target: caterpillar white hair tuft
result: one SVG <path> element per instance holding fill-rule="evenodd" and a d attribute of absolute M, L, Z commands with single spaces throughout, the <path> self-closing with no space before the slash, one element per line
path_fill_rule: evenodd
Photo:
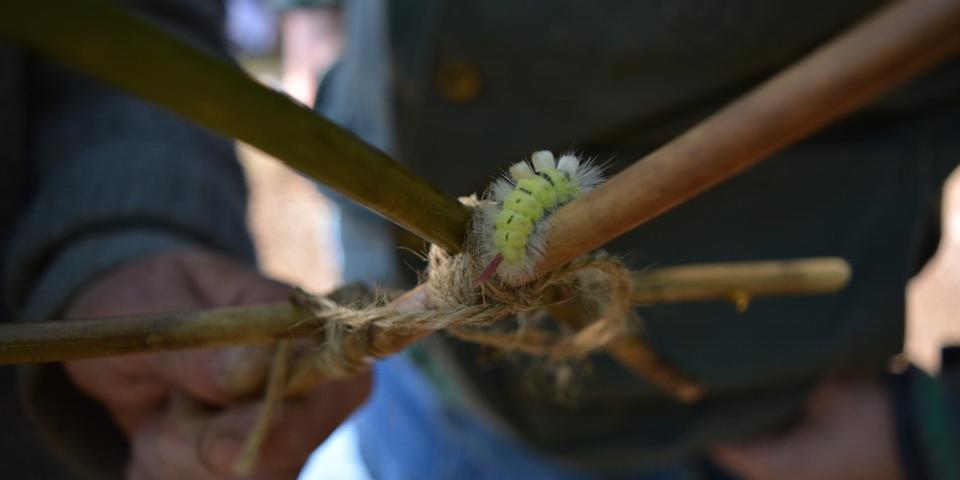
<path fill-rule="evenodd" d="M 564 154 L 557 161 L 551 151 L 538 151 L 531 154 L 530 163 L 522 161 L 512 165 L 503 177 L 493 182 L 484 195 L 480 214 L 474 224 L 474 234 L 478 241 L 480 258 L 487 266 L 477 279 L 478 284 L 487 281 L 495 274 L 502 280 L 511 283 L 518 283 L 530 278 L 536 265 L 542 256 L 545 239 L 551 227 L 550 215 L 553 211 L 601 183 L 603 179 L 600 167 L 571 153 Z"/>

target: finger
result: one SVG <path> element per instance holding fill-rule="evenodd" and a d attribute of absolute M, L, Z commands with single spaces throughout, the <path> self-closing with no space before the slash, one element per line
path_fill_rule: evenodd
<path fill-rule="evenodd" d="M 199 455 L 198 445 L 214 416 L 212 412 L 193 402 L 188 398 L 178 394 L 166 409 L 151 416 L 136 433 L 131 440 L 132 446 L 131 460 L 127 467 L 127 478 L 133 480 L 156 480 L 179 479 L 204 480 L 294 480 L 299 473 L 299 467 L 282 470 L 269 474 L 260 474 L 238 477 L 229 472 L 214 471 Z"/>
<path fill-rule="evenodd" d="M 245 398 L 262 385 L 272 357 L 273 347 L 257 346 L 234 347 L 157 353 L 149 357 L 150 370 L 174 389 L 185 392 L 199 400 L 214 405 L 229 405 Z"/>
<path fill-rule="evenodd" d="M 213 405 L 227 405 L 248 397 L 263 384 L 272 354 L 272 347 L 238 347 L 129 355 L 99 359 L 90 359 L 67 362 L 65 368 L 74 383 L 84 392 L 106 405 L 123 430 L 127 432 L 135 428 L 145 413 L 155 410 L 172 390 L 182 391 L 203 402 Z"/>
<path fill-rule="evenodd" d="M 326 382 L 305 397 L 284 402 L 276 411 L 254 469 L 255 473 L 272 474 L 301 468 L 310 454 L 325 439 L 366 399 L 370 391 L 371 377 L 367 374 L 349 379 Z M 212 420 L 200 443 L 200 455 L 211 468 L 219 472 L 229 472 L 238 460 L 252 428 L 261 412 L 263 402 L 256 402 L 242 407 L 237 407 L 224 412 Z"/>
<path fill-rule="evenodd" d="M 161 480 L 182 478 L 193 480 L 224 480 L 238 478 L 228 473 L 215 472 L 199 457 L 197 446 L 215 413 L 183 395 L 174 395 L 167 408 L 149 417 L 131 439 L 132 449 L 131 461 L 127 469 L 129 477 L 147 480 Z M 264 477 L 260 476 L 244 477 L 244 480 L 257 480 L 294 479 L 297 472 L 287 472 L 288 476 Z"/>
<path fill-rule="evenodd" d="M 153 360 L 154 369 L 177 388 L 187 392 L 201 400 L 218 405 L 225 405 L 245 397 L 262 386 L 269 364 L 272 349 L 261 347 L 234 347 L 223 349 L 210 349 L 156 354 Z M 265 278 L 245 264 L 209 252 L 188 250 L 172 259 L 180 265 L 177 271 L 186 273 L 192 286 L 191 291 L 201 305 L 209 307 L 258 303 L 289 299 L 291 287 Z"/>
<path fill-rule="evenodd" d="M 264 278 L 247 265 L 207 251 L 196 249 L 184 249 L 152 256 L 120 266 L 79 294 L 66 313 L 67 318 L 97 317 L 169 312 L 287 299 L 290 287 Z M 90 359 L 66 364 L 71 377 L 85 392 L 111 406 L 124 409 L 130 404 L 151 403 L 162 386 L 144 380 L 152 373 L 160 373 L 159 377 L 205 401 L 219 404 L 247 393 L 259 386 L 267 362 L 247 348 L 243 351 L 198 351 L 125 356 L 106 359 Z"/>
<path fill-rule="evenodd" d="M 129 433 L 137 427 L 146 414 L 158 409 L 172 390 L 182 391 L 203 402 L 213 405 L 227 405 L 248 397 L 263 384 L 272 354 L 271 347 L 233 347 L 229 348 L 128 355 L 98 359 L 88 359 L 66 362 L 65 370 L 79 389 L 105 405 L 123 431 Z"/>
<path fill-rule="evenodd" d="M 200 460 L 196 453 L 195 446 L 200 433 L 208 420 L 203 412 L 192 407 L 186 407 L 190 403 L 181 398 L 175 400 L 168 408 L 149 417 L 131 439 L 131 460 L 127 471 L 139 478 L 148 479 L 186 478 L 200 480 L 215 478 L 212 473 Z"/>
<path fill-rule="evenodd" d="M 131 433 L 148 413 L 158 408 L 164 402 L 169 391 L 169 386 L 147 369 L 148 355 L 138 354 L 100 359 L 79 360 L 65 363 L 64 367 L 68 375 L 79 390 L 104 404 L 120 428 L 127 434 Z"/>

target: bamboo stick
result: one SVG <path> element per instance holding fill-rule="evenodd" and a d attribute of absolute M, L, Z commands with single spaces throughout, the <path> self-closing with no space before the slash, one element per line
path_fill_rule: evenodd
<path fill-rule="evenodd" d="M 249 144 L 277 158 L 302 173 L 325 184 L 384 216 L 404 228 L 452 253 L 460 252 L 470 214 L 466 208 L 380 151 L 283 94 L 265 87 L 232 63 L 167 34 L 155 25 L 102 0 L 48 0 L 43 2 L 23 1 L 5 5 L 0 20 L 0 36 L 24 48 L 40 53 L 150 101 L 154 102 L 214 131 Z"/>
<path fill-rule="evenodd" d="M 142 352 L 248 344 L 259 344 L 322 335 L 323 321 L 309 320 L 310 312 L 290 302 L 277 303 L 170 314 L 72 321 L 0 324 L 0 364 L 50 362 Z M 807 295 L 831 293 L 842 289 L 849 278 L 849 266 L 840 258 L 785 261 L 709 264 L 659 268 L 635 273 L 631 298 L 636 303 L 646 304 L 730 299 L 736 292 L 744 292 L 753 297 L 780 295 Z M 372 335 L 370 351 L 383 355 L 394 354 L 430 332 L 417 332 L 407 335 Z M 424 308 L 424 289 L 415 288 L 391 304 L 400 311 L 413 311 Z"/>
<path fill-rule="evenodd" d="M 771 155 L 927 70 L 957 51 L 960 46 L 960 0 L 911 0 L 894 3 L 822 47 L 675 139 L 634 164 L 597 188 L 568 204 L 551 216 L 552 226 L 544 251 L 548 253 L 537 268 L 534 277 L 538 277 L 631 230 L 767 158 Z"/>
<path fill-rule="evenodd" d="M 632 275 L 633 289 L 631 297 L 632 302 L 639 305 L 688 302 L 710 300 L 728 300 L 734 302 L 740 310 L 745 309 L 751 298 L 804 293 L 824 293 L 840 291 L 849 281 L 852 274 L 849 264 L 838 258 L 811 258 L 801 260 L 781 261 L 732 262 L 688 265 L 658 268 L 643 272 L 636 272 Z"/>
<path fill-rule="evenodd" d="M 49 362 L 143 352 L 267 343 L 310 335 L 322 329 L 322 325 L 303 321 L 309 316 L 307 311 L 289 302 L 146 316 L 106 318 L 77 321 L 11 323 L 0 324 L 0 364 Z"/>
<path fill-rule="evenodd" d="M 667 267 L 632 273 L 631 301 L 635 304 L 647 305 L 666 303 L 718 300 L 732 301 L 738 310 L 744 312 L 755 297 L 793 295 L 799 292 L 824 293 L 839 291 L 850 281 L 851 267 L 840 258 L 811 258 L 802 260 L 785 261 L 734 262 Z M 643 337 L 631 336 L 618 339 L 606 347 L 607 352 L 623 366 L 685 403 L 691 403 L 700 399 L 704 393 L 703 386 L 661 358 Z M 556 303 L 549 308 L 550 316 L 576 329 L 585 327 L 583 320 L 587 313 L 578 297 L 572 301 Z"/>

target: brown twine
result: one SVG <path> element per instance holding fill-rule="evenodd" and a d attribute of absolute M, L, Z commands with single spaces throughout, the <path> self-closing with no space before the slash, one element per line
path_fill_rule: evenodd
<path fill-rule="evenodd" d="M 330 297 L 313 296 L 301 291 L 296 294 L 295 301 L 310 310 L 314 317 L 305 321 L 322 321 L 319 347 L 294 360 L 288 374 L 289 346 L 279 349 L 274 360 L 261 413 L 234 468 L 236 473 L 250 473 L 269 428 L 270 420 L 284 393 L 304 391 L 321 379 L 350 377 L 367 369 L 375 359 L 395 352 L 379 350 L 377 345 L 392 345 L 388 338 L 441 330 L 464 340 L 504 350 L 544 356 L 554 361 L 584 356 L 611 343 L 629 332 L 628 320 L 632 317 L 630 273 L 619 260 L 602 253 L 586 256 L 521 287 L 511 287 L 492 280 L 479 286 L 474 282 L 482 270 L 472 245 L 467 244 L 466 253 L 450 255 L 434 245 L 428 255 L 429 264 L 424 282 L 427 293 L 424 308 L 418 311 L 399 311 L 382 301 L 366 306 L 351 306 L 336 302 Z M 578 330 L 551 331 L 530 327 L 528 321 L 556 302 L 572 298 L 577 295 L 587 300 L 591 319 Z M 520 327 L 513 331 L 494 330 L 494 324 L 511 317 L 517 317 Z M 382 341 L 374 343 L 374 335 Z"/>
<path fill-rule="evenodd" d="M 290 341 L 279 342 L 274 354 L 262 407 L 257 417 L 238 460 L 233 467 L 233 473 L 242 476 L 247 476 L 252 472 L 263 443 L 269 430 L 271 420 L 280 404 L 283 391 L 283 384 L 287 377 L 287 373 L 291 347 Z"/>
<path fill-rule="evenodd" d="M 428 292 L 424 311 L 402 312 L 385 305 L 357 308 L 342 306 L 325 297 L 305 297 L 300 300 L 309 306 L 316 317 L 324 321 L 324 343 L 307 360 L 315 364 L 311 371 L 327 378 L 350 376 L 368 368 L 373 359 L 387 352 L 372 351 L 369 339 L 373 331 L 379 336 L 406 335 L 414 332 L 443 330 L 462 339 L 504 350 L 519 351 L 559 359 L 583 356 L 606 345 L 627 332 L 631 312 L 629 271 L 617 260 L 604 254 L 596 254 L 576 261 L 522 287 L 512 288 L 492 281 L 477 287 L 474 282 L 481 269 L 474 258 L 463 254 L 451 256 L 434 246 L 429 253 L 429 267 L 425 284 Z M 527 318 L 557 301 L 556 289 L 577 293 L 595 303 L 593 320 L 580 331 L 557 333 L 526 328 L 511 332 L 494 331 L 486 328 L 510 317 Z"/>
<path fill-rule="evenodd" d="M 482 269 L 474 257 L 464 254 L 451 256 L 434 246 L 428 255 L 429 265 L 426 278 L 427 302 L 423 311 L 403 312 L 384 304 L 362 307 L 342 305 L 329 297 L 320 297 L 298 292 L 295 300 L 309 309 L 315 317 L 308 321 L 323 320 L 322 343 L 288 368 L 290 353 L 288 341 L 275 355 L 261 412 L 234 468 L 235 473 L 244 474 L 251 471 L 269 428 L 270 420 L 285 391 L 302 390 L 305 382 L 311 385 L 321 378 L 339 378 L 352 376 L 368 368 L 374 359 L 390 353 L 377 351 L 370 339 L 375 329 L 378 336 L 407 335 L 414 332 L 445 330 L 458 338 L 504 350 L 545 356 L 552 360 L 584 356 L 605 346 L 628 332 L 628 320 L 631 316 L 629 271 L 615 258 L 599 253 L 577 260 L 522 287 L 514 288 L 491 281 L 477 287 L 475 280 Z M 524 327 L 524 321 L 556 302 L 571 298 L 575 292 L 592 302 L 593 319 L 585 327 L 574 332 L 557 332 Z M 499 321 L 514 316 L 519 318 L 521 327 L 512 333 L 487 329 Z"/>

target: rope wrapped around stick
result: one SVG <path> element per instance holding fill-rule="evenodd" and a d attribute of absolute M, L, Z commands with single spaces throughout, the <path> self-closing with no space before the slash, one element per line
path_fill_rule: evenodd
<path fill-rule="evenodd" d="M 443 330 L 464 340 L 505 350 L 545 356 L 555 360 L 583 356 L 630 332 L 632 317 L 630 272 L 616 259 L 604 254 L 595 254 L 578 260 L 522 287 L 512 288 L 492 281 L 477 287 L 474 280 L 482 268 L 474 257 L 466 254 L 449 255 L 434 246 L 428 255 L 429 265 L 425 280 L 428 292 L 426 310 L 414 312 L 401 312 L 383 304 L 357 308 L 339 304 L 328 297 L 315 297 L 300 291 L 295 300 L 311 309 L 323 323 L 323 340 L 319 347 L 298 360 L 291 374 L 291 383 L 298 383 L 297 377 L 334 378 L 350 376 L 366 369 L 374 359 L 388 354 L 372 348 L 371 335 L 403 335 L 411 332 Z M 524 326 L 512 332 L 496 331 L 486 328 L 516 315 L 520 325 L 554 303 L 571 299 L 575 293 L 588 300 L 593 317 L 585 328 L 574 331 L 539 330 Z"/>
<path fill-rule="evenodd" d="M 349 377 L 368 369 L 375 359 L 393 353 L 376 348 L 375 337 L 409 335 L 418 332 L 444 331 L 461 339 L 503 350 L 544 356 L 553 361 L 582 357 L 636 332 L 638 325 L 631 301 L 631 273 L 619 260 L 604 253 L 585 256 L 520 287 L 511 287 L 493 280 L 477 285 L 482 266 L 469 241 L 465 252 L 451 256 L 436 246 L 431 246 L 424 282 L 427 292 L 425 309 L 417 311 L 400 311 L 379 300 L 365 306 L 336 302 L 331 296 L 319 297 L 298 290 L 293 299 L 314 314 L 304 322 L 319 322 L 318 343 L 291 361 L 291 350 L 285 341 L 278 350 L 274 362 L 285 367 L 272 369 L 272 375 L 286 375 L 286 382 L 269 379 L 262 415 L 250 437 L 235 470 L 240 474 L 250 472 L 269 427 L 269 417 L 282 397 L 282 392 L 303 392 L 324 379 Z M 558 303 L 575 300 L 584 306 L 589 318 L 579 320 L 577 328 L 561 324 L 560 328 L 540 329 L 529 326 L 531 319 Z M 652 364 L 648 380 L 671 393 L 690 389 L 694 382 L 665 364 Z M 511 331 L 491 328 L 502 321 L 516 316 L 519 327 Z"/>
<path fill-rule="evenodd" d="M 301 291 L 293 299 L 315 315 L 304 321 L 320 323 L 319 347 L 293 360 L 287 392 L 305 391 L 323 379 L 349 377 L 368 368 L 374 359 L 394 353 L 377 346 L 396 344 L 390 337 L 408 337 L 419 332 L 443 331 L 464 340 L 504 350 L 544 356 L 553 361 L 584 356 L 632 333 L 640 326 L 632 309 L 630 272 L 620 261 L 604 253 L 587 255 L 517 288 L 493 280 L 478 285 L 476 281 L 483 269 L 477 241 L 480 232 L 472 232 L 462 253 L 451 255 L 434 245 L 428 252 L 428 267 L 422 281 L 426 294 L 424 308 L 416 311 L 400 311 L 388 305 L 384 298 L 377 300 L 369 296 L 353 304 L 337 303 L 331 296 L 317 297 Z M 555 304 L 574 299 L 578 301 L 587 317 L 578 319 L 575 325 L 559 325 L 560 328 L 542 329 L 530 328 L 531 320 Z M 652 366 L 648 381 L 687 401 L 690 395 L 677 392 L 697 390 L 685 376 L 664 364 Z M 475 217 L 483 214 L 484 202 L 474 197 L 465 197 L 460 200 L 473 210 Z M 518 328 L 508 332 L 494 326 L 516 316 Z M 643 341 L 633 340 L 638 347 L 647 347 Z"/>

